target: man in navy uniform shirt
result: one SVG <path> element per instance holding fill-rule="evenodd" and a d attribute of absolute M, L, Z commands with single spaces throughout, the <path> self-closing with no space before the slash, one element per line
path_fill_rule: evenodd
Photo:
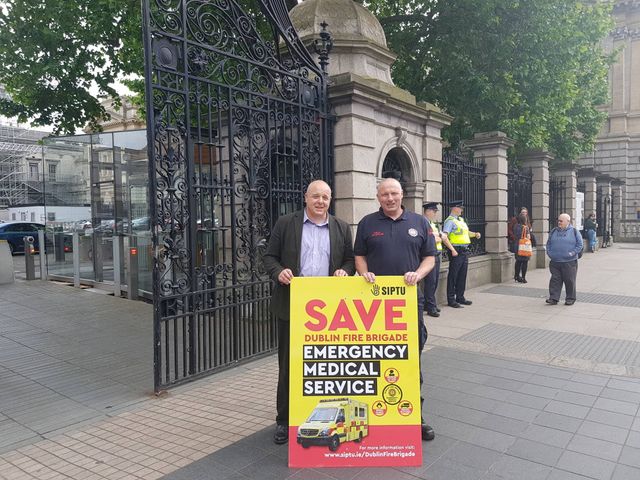
<path fill-rule="evenodd" d="M 436 220 L 438 209 L 438 202 L 427 202 L 423 204 L 424 216 L 428 222 L 435 242 L 436 248 L 435 267 L 427 275 L 424 280 L 424 284 L 425 308 L 428 316 L 436 317 L 440 317 L 440 310 L 437 305 L 436 292 L 438 287 L 441 261 L 441 255 L 443 248 L 441 235 Z"/>
<path fill-rule="evenodd" d="M 365 216 L 358 225 L 354 249 L 356 271 L 370 283 L 375 283 L 375 275 L 403 275 L 406 285 L 416 285 L 434 268 L 436 251 L 435 244 L 428 222 L 425 217 L 416 213 L 406 211 L 402 205 L 403 194 L 401 184 L 395 179 L 387 178 L 380 183 L 377 190 L 377 199 L 381 207 L 379 211 Z M 423 307 L 424 299 L 421 291 L 418 287 L 418 306 L 419 350 L 421 354 L 427 339 L 427 332 L 423 316 Z M 434 430 L 422 419 L 422 439 L 428 441 L 434 438 Z M 420 385 L 424 382 L 420 372 Z"/>

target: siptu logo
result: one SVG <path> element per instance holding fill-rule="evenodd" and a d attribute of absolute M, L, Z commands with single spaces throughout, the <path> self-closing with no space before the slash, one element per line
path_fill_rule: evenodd
<path fill-rule="evenodd" d="M 376 284 L 374 284 L 371 289 L 371 293 L 375 296 L 378 296 L 380 293 L 380 287 Z"/>

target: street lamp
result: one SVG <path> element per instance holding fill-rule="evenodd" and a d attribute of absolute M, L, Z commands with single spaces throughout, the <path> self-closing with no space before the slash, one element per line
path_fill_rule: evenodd
<path fill-rule="evenodd" d="M 320 38 L 314 41 L 314 49 L 316 53 L 319 57 L 319 61 L 321 69 L 324 74 L 327 74 L 327 70 L 329 55 L 333 47 L 333 43 L 330 32 L 325 29 L 329 25 L 324 21 L 319 25 L 323 28 L 320 33 Z"/>

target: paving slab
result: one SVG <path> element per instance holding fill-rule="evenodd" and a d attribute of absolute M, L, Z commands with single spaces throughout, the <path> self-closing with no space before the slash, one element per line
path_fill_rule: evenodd
<path fill-rule="evenodd" d="M 88 420 L 98 421 L 111 415 L 113 410 L 148 400 L 152 395 L 152 313 L 151 305 L 141 302 L 133 302 L 50 282 L 18 282 L 0 287 L 0 413 L 22 427 L 3 430 L 0 440 L 0 452 L 8 451 L 28 441 L 37 442 L 53 432 L 83 424 Z"/>
<path fill-rule="evenodd" d="M 640 479 L 640 369 L 640 327 L 637 323 L 640 281 L 626 270 L 640 271 L 640 257 L 616 247 L 582 259 L 578 284 L 580 302 L 573 307 L 546 307 L 543 303 L 548 271 L 532 270 L 529 285 L 491 285 L 469 290 L 474 303 L 461 316 L 445 308 L 440 319 L 427 318 L 431 337 L 422 358 L 425 375 L 425 416 L 436 431 L 436 440 L 424 444 L 425 459 L 421 467 L 374 469 L 287 469 L 287 448 L 272 444 L 277 358 L 271 356 L 174 389 L 160 399 L 149 395 L 151 378 L 150 306 L 46 282 L 22 283 L 18 288 L 0 287 L 0 430 L 0 479 L 76 478 L 215 479 L 445 479 L 521 480 Z"/>

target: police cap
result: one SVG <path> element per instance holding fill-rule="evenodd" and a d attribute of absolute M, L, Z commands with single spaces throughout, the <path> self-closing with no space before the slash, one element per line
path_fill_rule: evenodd
<path fill-rule="evenodd" d="M 452 208 L 456 207 L 461 208 L 465 207 L 464 206 L 464 201 L 462 200 L 457 200 L 450 202 L 449 205 Z"/>
<path fill-rule="evenodd" d="M 438 211 L 438 202 L 425 202 L 427 203 L 423 203 L 423 210 L 431 210 Z"/>

